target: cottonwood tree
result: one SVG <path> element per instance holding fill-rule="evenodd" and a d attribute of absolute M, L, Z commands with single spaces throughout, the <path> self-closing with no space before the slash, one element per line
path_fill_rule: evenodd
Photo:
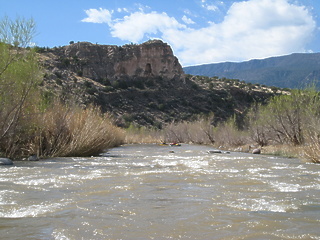
<path fill-rule="evenodd" d="M 312 118 L 316 117 L 319 106 L 319 98 L 316 91 L 304 90 L 294 90 L 288 95 L 283 95 L 274 97 L 269 104 L 260 108 L 259 113 L 259 118 L 255 124 L 258 128 L 262 130 L 263 134 L 268 134 L 267 138 L 280 143 L 288 143 L 294 145 L 299 145 L 303 144 L 305 140 L 304 137 L 305 130 L 308 128 L 308 124 Z"/>
<path fill-rule="evenodd" d="M 21 18 L 14 20 L 10 20 L 7 16 L 0 21 L 0 154 L 8 156 L 12 156 L 19 146 L 19 142 L 24 141 L 21 137 L 22 133 L 28 131 L 22 124 L 27 124 L 26 116 L 30 115 L 34 107 L 39 99 L 37 87 L 40 77 L 40 70 L 35 53 L 32 50 L 24 48 L 29 45 L 35 33 L 35 24 L 32 18 L 28 20 Z"/>

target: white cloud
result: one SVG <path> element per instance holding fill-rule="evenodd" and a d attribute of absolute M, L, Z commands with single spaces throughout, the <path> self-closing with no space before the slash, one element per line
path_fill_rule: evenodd
<path fill-rule="evenodd" d="M 289 3 L 289 0 L 249 0 L 240 2 L 234 2 L 221 23 L 212 23 L 208 26 L 196 29 L 188 27 L 180 23 L 174 18 L 169 16 L 165 13 L 152 12 L 148 13 L 141 11 L 136 12 L 126 16 L 122 19 L 111 21 L 111 12 L 105 12 L 105 18 L 97 17 L 99 14 L 92 9 L 87 13 L 91 22 L 107 22 L 110 27 L 112 36 L 114 37 L 133 42 L 138 42 L 146 39 L 146 37 L 154 37 L 161 38 L 172 46 L 175 53 L 183 65 L 189 65 L 227 61 L 239 61 L 248 60 L 254 58 L 263 58 L 278 55 L 288 54 L 294 52 L 305 52 L 309 50 L 304 48 L 316 29 L 316 25 L 312 16 L 305 7 Z M 185 16 L 181 19 L 185 24 L 190 24 L 192 20 Z M 102 13 L 102 8 L 97 12 Z M 201 0 L 204 4 L 207 1 Z"/>
<path fill-rule="evenodd" d="M 294 52 L 306 52 L 305 46 L 312 35 L 316 27 L 315 22 L 310 14 L 304 7 L 291 4 L 284 0 L 252 0 L 235 3 L 232 5 L 224 19 L 224 21 L 218 24 L 212 23 L 209 27 L 205 27 L 200 29 L 190 29 L 163 34 L 163 39 L 171 44 L 180 60 L 184 65 L 188 65 L 227 61 L 241 61 L 256 58 L 263 58 L 272 56 L 288 54 Z"/>
<path fill-rule="evenodd" d="M 146 34 L 156 34 L 159 32 L 163 34 L 173 29 L 177 30 L 186 28 L 185 25 L 181 24 L 174 18 L 169 16 L 165 13 L 159 13 L 153 12 L 149 13 L 139 12 L 135 12 L 128 16 L 125 16 L 123 20 L 115 23 L 111 26 L 112 30 L 111 33 L 113 37 L 119 38 L 123 40 L 128 40 L 132 42 L 138 42 L 143 39 Z"/>
<path fill-rule="evenodd" d="M 125 12 L 129 13 L 129 10 L 126 8 L 119 8 L 118 7 L 117 12 L 122 13 L 120 12 Z"/>
<path fill-rule="evenodd" d="M 217 11 L 218 9 L 218 7 L 214 5 L 207 5 L 205 6 L 207 10 L 213 11 Z"/>
<path fill-rule="evenodd" d="M 195 24 L 195 23 L 192 19 L 188 18 L 185 14 L 182 18 L 183 22 L 185 22 L 187 24 Z"/>
<path fill-rule="evenodd" d="M 98 8 L 100 9 L 93 9 L 85 10 L 85 14 L 86 13 L 88 17 L 80 21 L 84 22 L 99 23 L 106 23 L 110 24 L 111 22 L 112 15 L 112 11 L 110 11 L 106 9 Z"/>

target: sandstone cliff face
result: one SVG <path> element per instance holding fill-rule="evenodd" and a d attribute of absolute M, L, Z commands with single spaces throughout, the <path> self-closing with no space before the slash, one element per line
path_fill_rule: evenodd
<path fill-rule="evenodd" d="M 93 80 L 103 79 L 116 80 L 121 79 L 128 80 L 133 77 L 157 77 L 159 76 L 167 79 L 182 78 L 184 74 L 181 66 L 178 60 L 173 54 L 171 47 L 167 44 L 159 40 L 152 40 L 140 45 L 126 45 L 122 46 L 104 45 L 99 45 L 86 42 L 82 42 L 76 43 L 66 46 L 59 50 L 60 58 L 64 58 L 68 62 L 68 66 L 72 68 L 73 71 L 81 72 L 82 75 Z"/>

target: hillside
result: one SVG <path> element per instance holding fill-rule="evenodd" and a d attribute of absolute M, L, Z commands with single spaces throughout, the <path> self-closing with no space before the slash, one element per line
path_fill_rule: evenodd
<path fill-rule="evenodd" d="M 154 40 L 138 45 L 128 45 L 120 46 L 100 45 L 81 42 L 51 49 L 45 48 L 37 49 L 45 73 L 42 85 L 43 97 L 50 102 L 54 96 L 65 102 L 80 104 L 85 107 L 89 104 L 99 105 L 104 112 L 108 112 L 114 116 L 116 123 L 120 126 L 127 127 L 132 123 L 145 126 L 151 126 L 161 128 L 162 125 L 173 121 L 192 120 L 201 114 L 215 113 L 215 121 L 222 121 L 235 114 L 241 119 L 242 114 L 255 102 L 264 102 L 277 93 L 282 93 L 277 89 L 272 89 L 233 80 L 185 75 L 178 60 L 173 54 L 169 45 L 158 40 Z"/>
<path fill-rule="evenodd" d="M 283 88 L 302 88 L 309 85 L 312 83 L 316 83 L 320 88 L 320 53 L 298 53 L 285 56 L 275 57 L 259 60 L 249 60 L 251 61 L 237 63 L 231 62 L 213 64 L 209 64 L 197 66 L 185 67 L 184 71 L 189 74 L 195 75 L 214 76 L 243 80 L 247 82 L 263 84 L 270 86 L 275 86 Z"/>

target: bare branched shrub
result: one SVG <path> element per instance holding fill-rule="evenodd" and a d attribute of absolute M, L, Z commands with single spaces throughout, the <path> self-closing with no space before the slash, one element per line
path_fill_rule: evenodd
<path fill-rule="evenodd" d="M 170 142 L 180 142 L 198 144 L 214 144 L 215 140 L 213 128 L 211 124 L 211 117 L 200 117 L 199 119 L 193 122 L 186 122 L 172 123 L 166 126 L 164 130 L 165 141 Z"/>
<path fill-rule="evenodd" d="M 263 118 L 261 116 L 259 109 L 262 106 L 258 105 L 254 105 L 249 112 L 247 116 L 248 126 L 248 130 L 252 141 L 262 147 L 268 145 L 270 140 L 272 140 L 271 134 L 270 134 L 269 130 L 263 122 Z"/>
<path fill-rule="evenodd" d="M 250 143 L 249 136 L 248 132 L 239 130 L 236 125 L 235 120 L 234 118 L 230 118 L 227 122 L 223 123 L 220 123 L 215 129 L 216 141 L 216 145 L 225 148 L 242 146 L 247 144 Z"/>
<path fill-rule="evenodd" d="M 320 163 L 320 156 L 319 158 L 320 150 L 320 141 L 319 136 L 309 136 L 309 138 L 310 144 L 304 147 L 303 151 L 303 155 L 306 160 L 315 163 Z"/>
<path fill-rule="evenodd" d="M 316 163 L 320 163 L 320 119 L 318 115 L 319 114 L 313 114 L 313 118 L 309 118 L 309 123 L 306 125 L 308 126 L 305 130 L 305 139 L 306 143 L 303 147 L 303 157 L 308 161 L 310 161 Z"/>
<path fill-rule="evenodd" d="M 306 90 L 293 90 L 290 95 L 283 95 L 274 97 L 267 106 L 260 107 L 258 115 L 259 116 L 254 124 L 256 127 L 256 132 L 262 137 L 261 133 L 265 134 L 264 138 L 273 143 L 298 145 L 302 145 L 305 141 L 304 136 L 304 129 L 306 129 L 306 123 L 308 123 L 312 117 L 311 111 L 316 110 L 315 106 L 318 105 L 318 99 L 317 92 L 311 88 Z"/>

